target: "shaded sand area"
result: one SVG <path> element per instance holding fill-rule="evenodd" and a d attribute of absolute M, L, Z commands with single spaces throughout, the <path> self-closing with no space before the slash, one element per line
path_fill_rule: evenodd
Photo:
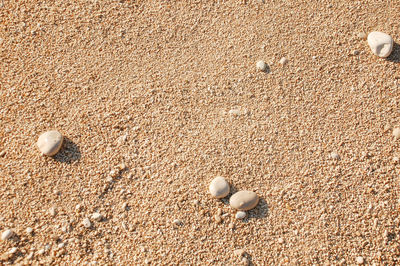
<path fill-rule="evenodd" d="M 393 129 L 400 126 L 399 106 L 400 102 L 400 1 L 250 1 L 73 1 L 5 1 L 0 1 L 0 231 L 11 230 L 13 236 L 0 242 L 1 264 L 21 263 L 36 264 L 144 265 L 236 265 L 243 262 L 256 265 L 355 264 L 397 264 L 400 256 L 399 199 L 400 141 L 392 136 Z M 236 219 L 227 197 L 222 200 L 212 198 L 208 191 L 209 182 L 217 175 L 223 176 L 231 185 L 231 193 L 241 190 L 255 191 L 260 198 L 259 204 L 242 220 Z M 381 31 L 391 35 L 396 43 L 392 54 L 386 59 L 375 57 L 361 33 L 367 34 L 372 31 Z M 35 145 L 40 134 L 50 129 L 58 129 L 65 137 L 63 149 L 53 158 L 42 156 Z M 259 71 L 255 65 L 261 59 L 268 64 L 267 72 Z M 288 60 L 283 67 L 279 62 L 283 56 Z"/>

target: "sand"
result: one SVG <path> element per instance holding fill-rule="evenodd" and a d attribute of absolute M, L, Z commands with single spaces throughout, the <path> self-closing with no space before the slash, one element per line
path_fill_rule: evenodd
<path fill-rule="evenodd" d="M 4 1 L 0 2 L 0 103 L 0 230 L 12 229 L 15 234 L 12 239 L 0 241 L 1 263 L 49 264 L 60 265 L 82 264 L 115 265 L 237 265 L 242 259 L 233 251 L 243 249 L 248 262 L 255 265 L 355 264 L 362 259 L 364 264 L 397 265 L 400 257 L 399 142 L 392 136 L 393 128 L 400 126 L 399 105 L 400 97 L 400 1 L 249 1 L 60 1 Z M 212 198 L 208 191 L 209 182 L 217 175 L 223 176 L 232 184 L 231 193 L 241 190 L 253 190 L 260 196 L 260 204 L 243 220 L 238 220 L 229 205 L 229 197 L 219 200 Z M 366 41 L 359 37 L 372 31 L 389 33 L 397 43 L 390 58 L 382 59 L 372 54 Z M 41 156 L 35 145 L 40 133 L 57 128 L 65 137 L 64 148 L 53 158 Z M 270 71 L 260 72 L 255 65 L 260 59 L 267 63 Z M 93 213 L 100 213 L 104 219 L 97 221 L 91 218 Z M 222 222 L 217 223 L 214 218 L 220 208 Z M 87 217 L 92 222 L 89 228 L 82 226 Z M 278 62 L 283 56 L 289 61 L 283 66 Z M 332 159 L 331 152 L 337 153 L 340 158 Z M 124 162 L 127 169 L 116 170 Z"/>

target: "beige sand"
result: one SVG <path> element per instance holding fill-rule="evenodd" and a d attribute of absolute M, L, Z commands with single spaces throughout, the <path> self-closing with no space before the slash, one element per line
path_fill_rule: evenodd
<path fill-rule="evenodd" d="M 245 248 L 245 257 L 255 265 L 290 264 L 355 264 L 358 256 L 367 264 L 397 264 L 400 258 L 399 165 L 394 158 L 400 156 L 400 140 L 394 141 L 392 129 L 400 124 L 399 108 L 400 94 L 400 49 L 397 44 L 388 60 L 375 57 L 358 34 L 375 30 L 386 32 L 398 43 L 400 39 L 400 1 L 329 1 L 264 1 L 178 1 L 53 1 L 17 1 L 5 0 L 1 2 L 0 119 L 1 232 L 10 227 L 16 234 L 13 239 L 0 242 L 1 263 L 52 264 L 72 265 L 96 262 L 100 265 L 132 264 L 235 265 L 242 261 L 233 251 Z M 242 221 L 236 220 L 227 198 L 221 201 L 211 198 L 208 193 L 209 180 L 221 174 L 233 185 L 232 192 L 242 189 L 255 190 L 261 198 L 260 204 Z M 42 157 L 35 146 L 39 133 L 56 128 L 67 138 L 63 150 L 54 158 Z M 128 168 L 110 182 L 109 172 L 124 162 Z M 267 61 L 270 69 L 268 74 L 258 71 L 255 64 L 259 60 Z M 95 211 L 105 216 L 100 223 L 90 218 Z M 217 224 L 213 216 L 222 209 L 222 222 Z M 90 219 L 92 227 L 88 229 L 81 224 L 86 217 Z M 289 60 L 284 67 L 278 63 L 283 56 Z M 229 111 L 238 107 L 239 115 L 230 116 Z M 339 160 L 330 158 L 331 152 L 338 152 Z M 12 247 L 18 247 L 17 253 L 7 254 Z M 33 235 L 26 232 L 27 227 L 33 228 Z"/>

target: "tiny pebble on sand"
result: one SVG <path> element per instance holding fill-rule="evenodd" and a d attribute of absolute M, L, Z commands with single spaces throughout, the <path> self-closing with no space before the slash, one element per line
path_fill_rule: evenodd
<path fill-rule="evenodd" d="M 100 213 L 96 212 L 92 214 L 91 218 L 96 221 L 100 221 L 104 218 L 103 217 Z"/>
<path fill-rule="evenodd" d="M 229 201 L 231 207 L 238 210 L 244 211 L 252 209 L 256 207 L 258 203 L 259 199 L 258 195 L 255 192 L 251 191 L 239 191 L 232 195 Z"/>
<path fill-rule="evenodd" d="M 13 235 L 14 234 L 12 230 L 8 229 L 4 231 L 3 231 L 1 235 L 1 240 L 6 240 L 10 239 Z"/>
<path fill-rule="evenodd" d="M 284 57 L 282 57 L 279 62 L 281 65 L 286 65 L 288 63 L 288 59 Z"/>
<path fill-rule="evenodd" d="M 84 218 L 82 222 L 82 225 L 86 228 L 90 228 L 91 226 L 91 220 L 90 222 L 89 218 Z"/>
<path fill-rule="evenodd" d="M 364 262 L 364 258 L 360 256 L 359 255 L 356 259 L 356 263 L 359 264 L 363 264 Z"/>
<path fill-rule="evenodd" d="M 240 257 L 244 256 L 246 252 L 245 249 L 237 249 L 233 251 L 234 255 Z"/>
<path fill-rule="evenodd" d="M 221 198 L 225 197 L 229 194 L 230 190 L 229 184 L 225 179 L 224 177 L 218 176 L 212 180 L 209 186 L 209 190 L 211 195 L 216 198 Z"/>
<path fill-rule="evenodd" d="M 8 253 L 11 254 L 15 254 L 18 250 L 18 248 L 16 247 L 12 247 L 9 251 Z"/>
<path fill-rule="evenodd" d="M 42 154 L 49 156 L 53 156 L 53 155 L 57 154 L 61 147 L 63 142 L 63 137 L 61 133 L 55 130 L 51 130 L 53 131 L 48 131 L 40 135 L 37 142 L 37 145 Z"/>
<path fill-rule="evenodd" d="M 264 72 L 267 70 L 267 64 L 263 61 L 261 60 L 256 63 L 256 67 L 260 70 Z"/>
<path fill-rule="evenodd" d="M 381 32 L 378 32 L 374 31 L 376 32 L 371 32 L 368 36 L 368 43 L 373 53 L 378 56 L 383 58 L 388 57 L 391 53 L 393 49 L 393 40 L 391 36 L 385 33 Z"/>
<path fill-rule="evenodd" d="M 399 139 L 400 137 L 400 128 L 394 128 L 393 131 L 393 133 L 392 133 L 395 138 L 395 139 Z"/>
<path fill-rule="evenodd" d="M 244 219 L 246 216 L 246 212 L 242 211 L 238 211 L 235 216 L 237 220 L 238 219 Z"/>
<path fill-rule="evenodd" d="M 330 157 L 335 160 L 338 160 L 340 158 L 339 154 L 335 152 L 331 152 Z"/>

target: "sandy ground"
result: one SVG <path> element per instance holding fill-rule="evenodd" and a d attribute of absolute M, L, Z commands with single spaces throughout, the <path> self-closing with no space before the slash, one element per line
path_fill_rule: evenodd
<path fill-rule="evenodd" d="M 12 229 L 15 234 L 12 239 L 0 242 L 1 263 L 49 264 L 134 265 L 238 265 L 242 260 L 233 251 L 245 248 L 248 262 L 255 265 L 355 264 L 361 256 L 365 264 L 390 265 L 398 264 L 400 258 L 399 157 L 400 140 L 396 141 L 392 135 L 392 129 L 400 125 L 400 49 L 398 44 L 387 60 L 375 57 L 359 34 L 377 30 L 390 34 L 396 42 L 400 41 L 400 1 L 264 1 L 145 1 L 16 1 L 2 0 L 1 4 L 0 77 L 0 230 Z M 256 191 L 261 198 L 260 204 L 242 221 L 236 220 L 227 198 L 223 200 L 212 199 L 208 192 L 208 184 L 215 175 L 222 175 L 231 183 L 233 191 L 244 189 Z M 41 132 L 57 128 L 66 138 L 62 151 L 53 158 L 41 156 L 34 144 Z M 269 74 L 256 70 L 256 63 L 260 59 L 269 64 Z M 110 179 L 110 172 L 122 163 L 127 167 L 117 176 Z M 91 214 L 98 211 L 104 218 L 100 221 L 93 221 Z M 81 222 L 88 217 L 93 225 L 86 229 Z M 213 216 L 222 211 L 222 223 L 217 223 Z M 282 56 L 289 60 L 286 66 L 278 64 Z M 236 117 L 229 114 L 231 109 L 240 110 Z M 331 159 L 331 152 L 336 152 L 341 159 Z"/>

